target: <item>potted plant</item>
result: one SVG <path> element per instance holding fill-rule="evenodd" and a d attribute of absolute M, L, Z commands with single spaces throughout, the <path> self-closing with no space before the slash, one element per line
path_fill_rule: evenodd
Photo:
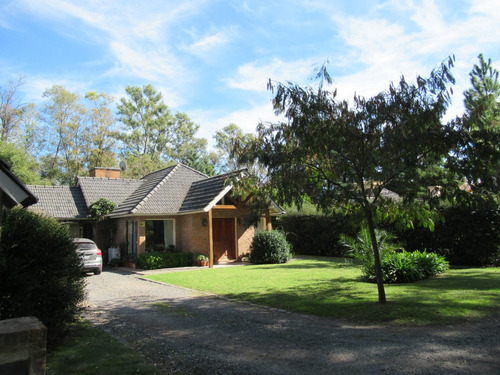
<path fill-rule="evenodd" d="M 124 266 L 130 268 L 135 269 L 136 267 L 136 255 L 134 254 L 129 254 L 124 257 L 123 262 Z"/>
<path fill-rule="evenodd" d="M 198 254 L 196 258 L 198 266 L 208 266 L 209 262 L 209 260 L 207 256 L 203 254 Z"/>
<path fill-rule="evenodd" d="M 120 259 L 118 258 L 112 258 L 109 262 L 109 266 L 114 267 L 118 267 L 120 264 Z"/>

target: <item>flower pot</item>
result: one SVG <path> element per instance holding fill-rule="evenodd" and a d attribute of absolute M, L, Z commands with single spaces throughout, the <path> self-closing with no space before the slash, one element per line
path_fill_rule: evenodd
<path fill-rule="evenodd" d="M 208 266 L 209 262 L 208 260 L 198 260 L 197 262 L 198 266 L 202 266 L 203 267 Z"/>

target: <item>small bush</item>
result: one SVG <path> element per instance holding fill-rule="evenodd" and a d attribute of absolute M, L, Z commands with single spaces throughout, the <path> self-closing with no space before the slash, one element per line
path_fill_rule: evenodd
<path fill-rule="evenodd" d="M 374 257 L 372 243 L 368 227 L 363 227 L 355 239 L 346 235 L 340 235 L 340 242 L 354 257 L 361 262 L 361 266 L 364 274 L 370 274 L 374 268 Z M 381 259 L 390 253 L 400 248 L 399 244 L 394 243 L 395 236 L 383 230 L 375 229 L 375 234 L 379 250 L 379 254 Z"/>
<path fill-rule="evenodd" d="M 138 268 L 148 270 L 164 268 L 183 267 L 187 266 L 191 266 L 193 262 L 193 255 L 190 253 L 180 253 L 182 252 L 173 253 L 157 251 L 152 252 L 140 254 L 137 258 L 137 264 Z"/>
<path fill-rule="evenodd" d="M 32 212 L 22 209 L 4 210 L 0 247 L 0 274 L 2 279 L 0 285 L 0 319 L 6 319 L 27 316 L 35 316 L 42 321 L 48 329 L 48 340 L 50 344 L 58 339 L 65 330 L 67 323 L 73 322 L 79 311 L 79 303 L 84 299 L 84 282 L 79 260 L 73 243 L 66 228 L 53 219 L 40 216 Z"/>
<path fill-rule="evenodd" d="M 382 275 L 384 283 L 402 283 L 413 282 L 434 276 L 447 270 L 450 266 L 443 256 L 433 253 L 422 252 L 418 251 L 410 252 L 403 250 L 403 251 L 386 254 L 381 260 Z M 368 281 L 375 282 L 376 279 L 374 266 L 365 272 L 365 277 Z"/>
<path fill-rule="evenodd" d="M 251 244 L 252 249 L 249 260 L 253 263 L 260 264 L 268 264 L 285 263 L 289 261 L 292 257 L 290 244 L 287 241 L 284 233 L 279 231 L 264 231 L 255 235 Z"/>

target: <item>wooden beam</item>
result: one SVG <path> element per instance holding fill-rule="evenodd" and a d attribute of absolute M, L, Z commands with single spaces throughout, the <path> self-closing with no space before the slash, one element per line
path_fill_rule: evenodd
<path fill-rule="evenodd" d="M 213 236 L 212 213 L 212 210 L 208 210 L 208 222 L 209 242 L 209 268 L 213 268 L 214 265 Z"/>
<path fill-rule="evenodd" d="M 265 219 L 266 221 L 266 231 L 271 231 L 272 229 L 271 222 L 271 218 L 269 209 L 266 209 Z"/>

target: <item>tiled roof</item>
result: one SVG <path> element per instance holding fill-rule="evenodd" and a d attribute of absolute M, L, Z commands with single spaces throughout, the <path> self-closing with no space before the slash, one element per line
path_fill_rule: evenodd
<path fill-rule="evenodd" d="M 141 179 L 143 182 L 139 188 L 120 204 L 110 216 L 117 216 L 131 214 L 142 214 L 146 215 L 163 214 L 173 214 L 178 212 L 187 194 L 192 183 L 202 179 L 206 179 L 207 176 L 197 171 L 182 164 L 179 164 L 157 171 L 146 176 Z"/>
<path fill-rule="evenodd" d="M 100 177 L 78 177 L 78 185 L 81 189 L 87 206 L 100 199 L 105 198 L 119 205 L 124 201 L 145 182 L 143 180 L 127 179 L 99 178 Z"/>
<path fill-rule="evenodd" d="M 223 175 L 209 178 L 204 174 L 182 164 L 177 164 L 152 173 L 139 180 L 87 177 L 79 177 L 77 187 L 62 186 L 58 187 L 36 186 L 30 187 L 35 195 L 39 197 L 39 202 L 32 210 L 61 219 L 80 219 L 88 217 L 90 204 L 101 198 L 106 198 L 116 203 L 117 207 L 110 216 L 114 217 L 130 215 L 162 215 L 206 211 L 213 207 L 221 197 L 230 190 L 232 186 L 226 186 L 226 179 L 235 174 Z"/>
<path fill-rule="evenodd" d="M 206 210 L 210 208 L 228 191 L 232 188 L 232 187 L 224 185 L 228 175 L 222 175 L 194 182 L 191 186 L 188 193 L 181 206 L 178 212 L 189 212 Z"/>
<path fill-rule="evenodd" d="M 30 210 L 61 219 L 83 219 L 88 217 L 89 212 L 82 193 L 79 187 L 59 186 L 42 186 L 30 185 L 29 188 L 32 193 L 38 198 L 38 203 L 28 208 Z"/>

